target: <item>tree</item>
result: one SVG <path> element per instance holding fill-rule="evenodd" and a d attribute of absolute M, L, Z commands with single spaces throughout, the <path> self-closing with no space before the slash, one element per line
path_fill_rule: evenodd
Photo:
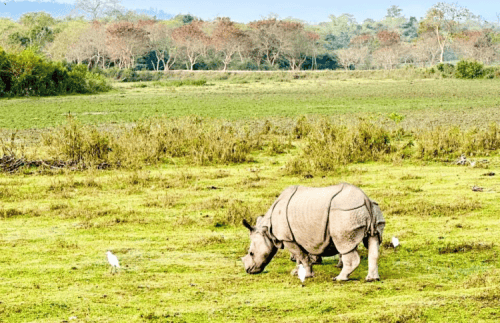
<path fill-rule="evenodd" d="M 120 4 L 122 0 L 76 0 L 75 4 L 75 8 L 80 11 L 84 12 L 91 20 L 95 20 L 101 17 L 105 14 L 115 11 L 121 11 L 122 9 Z"/>
<path fill-rule="evenodd" d="M 157 72 L 160 68 L 160 63 L 162 63 L 165 71 L 169 70 L 175 62 L 177 57 L 177 49 L 174 44 L 171 35 L 172 30 L 166 25 L 162 23 L 155 23 L 146 26 L 145 29 L 148 33 L 150 49 L 155 52 L 156 62 L 154 68 Z"/>
<path fill-rule="evenodd" d="M 393 5 L 387 9 L 387 13 L 381 23 L 386 26 L 390 29 L 392 30 L 396 29 L 401 25 L 406 22 L 406 18 L 405 17 L 401 15 L 402 11 L 397 5 Z"/>
<path fill-rule="evenodd" d="M 445 50 L 451 41 L 454 35 L 458 32 L 461 22 L 463 22 L 472 15 L 469 10 L 456 4 L 452 4 L 441 2 L 439 2 L 429 9 L 424 20 L 422 20 L 420 24 L 419 33 L 423 33 L 431 31 L 433 32 L 440 47 L 440 62 L 443 62 Z"/>
<path fill-rule="evenodd" d="M 85 21 L 81 20 L 74 20 L 66 23 L 62 26 L 57 27 L 62 30 L 54 36 L 54 41 L 47 46 L 46 51 L 49 57 L 53 60 L 57 60 L 59 61 L 65 59 L 65 58 L 71 61 L 74 59 L 69 58 L 68 54 L 72 51 L 71 47 L 75 44 L 78 43 L 83 33 L 87 31 L 89 27 L 89 23 Z"/>
<path fill-rule="evenodd" d="M 416 18 L 414 17 L 410 17 L 409 21 L 405 23 L 403 23 L 400 27 L 402 31 L 401 34 L 406 41 L 410 41 L 418 37 L 418 22 Z"/>
<path fill-rule="evenodd" d="M 141 25 L 140 23 L 136 24 L 129 22 L 118 22 L 107 27 L 107 40 L 106 42 L 108 51 L 111 59 L 119 64 L 119 67 L 125 67 L 129 68 L 134 66 L 136 57 L 144 55 L 148 50 L 148 38 L 147 33 Z"/>
<path fill-rule="evenodd" d="M 0 18 L 0 47 L 7 51 L 7 52 L 20 51 L 22 47 L 21 44 L 16 36 L 10 36 L 13 35 L 18 35 L 22 33 L 22 28 L 20 25 L 8 18 Z"/>
<path fill-rule="evenodd" d="M 391 69 L 397 66 L 398 62 L 399 62 L 400 48 L 396 46 L 389 47 L 383 47 L 379 49 L 372 53 L 372 56 L 375 62 L 381 67 L 385 69 Z"/>
<path fill-rule="evenodd" d="M 329 34 L 324 37 L 324 41 L 323 46 L 328 50 L 332 51 L 343 48 L 347 48 L 349 45 L 351 38 L 348 33 L 344 32 L 342 32 L 338 35 Z"/>
<path fill-rule="evenodd" d="M 380 46 L 385 47 L 389 47 L 397 45 L 400 41 L 400 37 L 398 33 L 393 31 L 381 30 L 383 31 L 378 32 L 376 36 L 380 44 Z"/>
<path fill-rule="evenodd" d="M 422 68 L 426 63 L 435 64 L 436 59 L 440 52 L 440 47 L 438 42 L 436 38 L 432 32 L 426 32 L 428 33 L 421 34 L 417 40 L 414 44 L 412 51 L 414 58 L 415 62 L 421 64 Z"/>
<path fill-rule="evenodd" d="M 303 23 L 291 22 L 283 22 L 281 26 L 285 34 L 284 36 L 283 57 L 287 59 L 291 70 L 300 70 L 307 57 L 315 55 L 319 38 L 319 35 L 313 32 L 305 31 Z"/>
<path fill-rule="evenodd" d="M 467 30 L 462 32 L 454 37 L 452 47 L 455 52 L 462 58 L 476 60 L 488 64 L 495 60 L 498 48 L 498 46 L 493 43 L 490 30 L 474 31 Z"/>
<path fill-rule="evenodd" d="M 220 19 L 217 24 L 211 36 L 212 45 L 218 53 L 220 53 L 222 57 L 223 67 L 224 72 L 231 61 L 234 54 L 238 52 L 245 40 L 246 35 L 238 28 L 235 26 L 234 22 L 232 22 L 227 19 Z"/>
<path fill-rule="evenodd" d="M 275 66 L 276 62 L 278 62 L 282 54 L 284 43 L 284 34 L 280 24 L 282 23 L 275 18 L 270 18 L 263 20 L 256 21 L 248 24 L 251 29 L 250 37 L 257 51 L 255 56 L 258 59 L 263 57 L 271 67 Z"/>
<path fill-rule="evenodd" d="M 358 25 L 356 20 L 353 15 L 345 13 L 339 16 L 329 15 L 329 21 L 326 28 L 327 29 L 327 33 L 335 36 L 339 36 L 343 33 L 351 36 L 355 34 L 358 30 Z"/>
<path fill-rule="evenodd" d="M 190 24 L 182 26 L 173 30 L 172 33 L 172 38 L 175 43 L 177 48 L 179 49 L 179 53 L 181 53 L 186 57 L 189 62 L 190 71 L 194 69 L 193 68 L 200 56 L 205 53 L 207 47 L 209 43 L 209 37 L 203 32 L 201 28 L 203 23 L 200 21 L 192 21 Z"/>
<path fill-rule="evenodd" d="M 16 40 L 24 46 L 27 47 L 35 47 L 39 49 L 43 48 L 48 43 L 53 41 L 54 37 L 54 31 L 52 27 L 55 23 L 55 19 L 50 14 L 43 12 L 30 12 L 22 15 L 19 20 L 22 27 L 22 29 L 16 33 L 11 34 L 11 39 Z"/>
<path fill-rule="evenodd" d="M 365 59 L 368 54 L 368 49 L 365 45 L 365 47 L 352 47 L 345 49 L 341 49 L 334 51 L 337 56 L 339 64 L 343 66 L 347 70 L 352 67 L 356 67 L 360 63 L 365 60 Z"/>

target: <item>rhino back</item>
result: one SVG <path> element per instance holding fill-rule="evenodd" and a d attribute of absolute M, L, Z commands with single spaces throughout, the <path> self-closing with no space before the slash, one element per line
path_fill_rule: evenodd
<path fill-rule="evenodd" d="M 342 190 L 342 184 L 333 186 L 319 188 L 309 187 L 298 187 L 296 192 L 290 201 L 288 208 L 288 219 L 294 240 L 306 250 L 310 253 L 318 255 L 323 254 L 331 244 L 331 239 L 328 227 L 330 205 L 333 197 Z"/>

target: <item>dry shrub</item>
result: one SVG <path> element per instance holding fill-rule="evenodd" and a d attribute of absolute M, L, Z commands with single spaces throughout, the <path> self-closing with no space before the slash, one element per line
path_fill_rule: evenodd
<path fill-rule="evenodd" d="M 335 124 L 327 119 L 321 119 L 317 123 L 306 128 L 310 129 L 306 137 L 306 144 L 300 156 L 290 161 L 287 165 L 288 172 L 293 174 L 302 173 L 306 171 L 333 171 L 347 164 L 361 162 L 381 160 L 386 155 L 391 154 L 394 150 L 390 142 L 390 133 L 387 131 L 369 122 L 363 121 L 351 126 Z"/>
<path fill-rule="evenodd" d="M 432 130 L 423 130 L 416 133 L 415 136 L 417 143 L 417 158 L 429 160 L 438 160 L 455 158 L 462 154 L 471 155 L 475 155 L 482 154 L 487 155 L 492 151 L 500 149 L 500 129 L 496 123 L 492 123 L 485 129 L 473 128 L 465 131 L 456 126 L 446 127 L 437 127 Z"/>

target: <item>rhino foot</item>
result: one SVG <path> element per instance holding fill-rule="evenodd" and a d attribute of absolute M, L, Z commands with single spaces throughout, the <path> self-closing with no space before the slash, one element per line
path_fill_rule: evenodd
<path fill-rule="evenodd" d="M 333 281 L 337 281 L 342 282 L 350 280 L 348 278 L 344 278 L 339 276 L 336 277 L 335 278 L 334 276 Z"/>
<path fill-rule="evenodd" d="M 378 277 L 374 278 L 370 277 L 367 277 L 366 280 L 366 282 L 369 282 L 380 281 L 380 278 Z"/>

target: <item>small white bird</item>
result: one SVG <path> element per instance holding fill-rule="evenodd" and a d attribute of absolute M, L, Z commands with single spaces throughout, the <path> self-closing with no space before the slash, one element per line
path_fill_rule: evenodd
<path fill-rule="evenodd" d="M 399 242 L 398 238 L 394 237 L 392 237 L 392 245 L 395 249 L 399 244 Z"/>
<path fill-rule="evenodd" d="M 306 270 L 302 264 L 299 264 L 298 275 L 298 276 L 302 283 L 304 283 L 306 275 Z"/>
<path fill-rule="evenodd" d="M 114 268 L 115 270 L 116 272 L 118 267 L 119 269 L 120 267 L 119 262 L 117 257 L 113 254 L 112 255 L 111 251 L 107 251 L 107 257 L 108 261 L 111 266 L 111 270 L 112 272 Z"/>

